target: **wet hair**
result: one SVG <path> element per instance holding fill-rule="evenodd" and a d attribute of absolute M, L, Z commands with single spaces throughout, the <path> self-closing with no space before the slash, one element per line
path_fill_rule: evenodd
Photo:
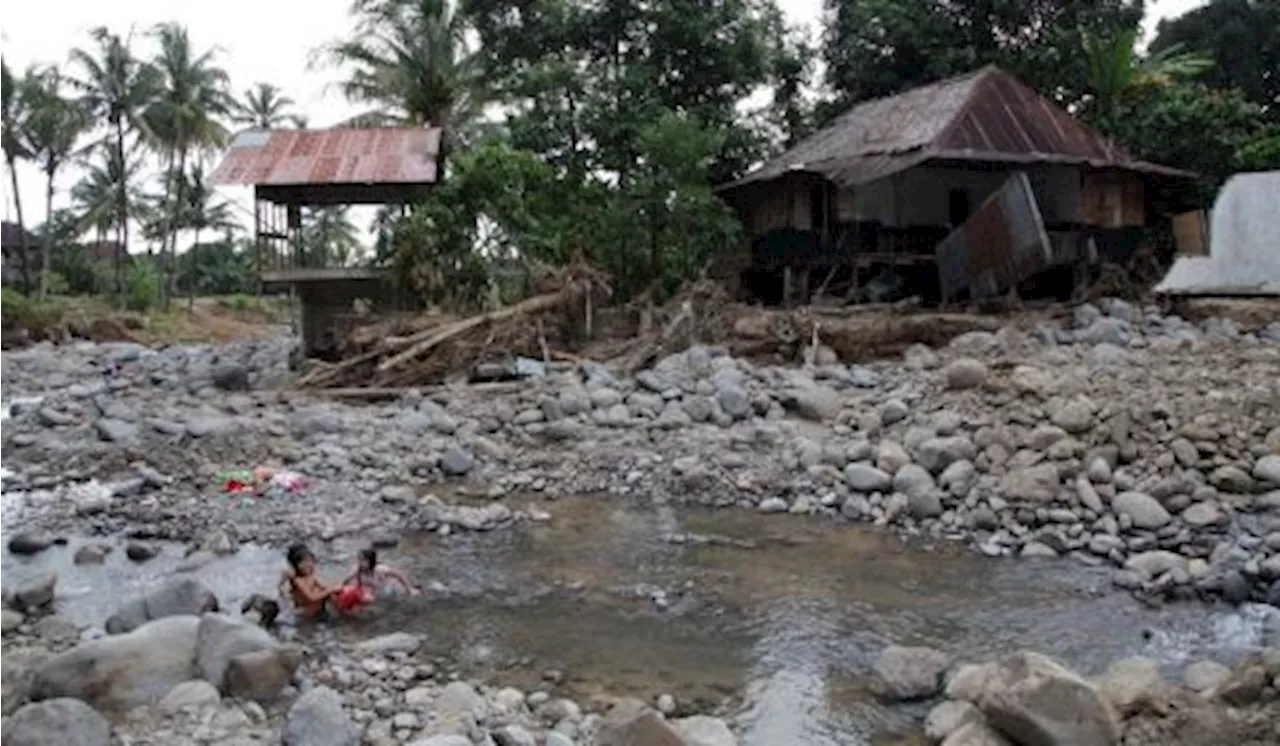
<path fill-rule="evenodd" d="M 298 543 L 290 546 L 287 551 L 286 556 L 288 562 L 296 571 L 303 560 L 309 557 L 314 559 L 314 555 L 305 544 Z"/>
<path fill-rule="evenodd" d="M 373 569 L 377 567 L 377 552 L 372 546 L 364 549 L 360 550 L 358 557 L 363 562 L 367 562 L 370 569 Z"/>

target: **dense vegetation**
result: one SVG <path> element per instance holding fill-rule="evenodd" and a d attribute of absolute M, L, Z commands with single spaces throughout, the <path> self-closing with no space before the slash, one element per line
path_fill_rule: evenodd
<path fill-rule="evenodd" d="M 304 248 L 331 263 L 386 262 L 405 283 L 431 301 L 476 307 L 523 292 L 518 268 L 586 259 L 610 271 L 620 294 L 661 296 L 702 270 L 713 252 L 737 240 L 741 229 L 712 187 L 733 179 L 854 103 L 997 62 L 1146 158 L 1199 171 L 1210 188 L 1232 171 L 1280 167 L 1280 0 L 1218 0 L 1162 25 L 1145 53 L 1138 46 L 1141 0 L 1042 0 L 1035 3 L 919 0 L 828 0 L 820 34 L 787 26 L 775 0 L 353 0 L 351 33 L 316 51 L 313 62 L 328 67 L 359 114 L 351 122 L 439 126 L 445 131 L 445 181 L 425 203 L 378 213 L 374 251 L 366 255 L 346 210 L 312 209 L 305 215 Z M 98 28 L 63 70 L 51 65 L 4 73 L 4 151 L 7 164 L 30 159 L 52 178 L 73 160 L 85 167 L 67 214 L 54 213 L 38 232 L 43 245 L 40 290 L 113 291 L 121 297 L 142 296 L 151 285 L 165 300 L 177 292 L 239 292 L 252 287 L 252 254 L 245 249 L 244 219 L 207 187 L 207 167 L 234 128 L 305 126 L 291 99 L 270 83 L 257 83 L 236 97 L 214 50 L 194 50 L 183 27 L 165 23 L 150 32 L 154 55 L 139 54 L 140 41 Z M 106 270 L 73 246 L 85 238 L 130 243 L 129 226 L 139 226 L 147 251 Z"/>

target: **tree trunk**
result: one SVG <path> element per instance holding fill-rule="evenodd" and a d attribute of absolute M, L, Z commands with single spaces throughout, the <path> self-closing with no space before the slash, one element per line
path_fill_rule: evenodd
<path fill-rule="evenodd" d="M 122 118 L 117 116 L 114 123 L 115 127 L 115 146 L 117 162 L 121 168 L 121 183 L 117 195 L 117 217 L 120 240 L 120 245 L 116 247 L 116 253 L 115 262 L 117 299 L 121 298 L 124 292 L 123 273 L 123 265 L 124 259 L 128 254 L 128 195 L 126 175 L 123 169 L 125 161 L 124 136 L 124 123 Z"/>
<path fill-rule="evenodd" d="M 172 233 L 170 245 L 167 283 L 168 289 L 165 295 L 165 310 L 168 310 L 171 297 L 176 293 L 176 251 L 178 240 L 178 234 L 181 228 L 181 218 L 185 196 L 185 166 L 187 153 L 185 147 L 178 150 L 177 169 L 174 173 L 176 184 L 173 203 L 170 229 Z"/>
<path fill-rule="evenodd" d="M 16 164 L 14 158 L 8 158 L 8 165 L 10 174 L 19 234 L 20 265 L 21 269 L 23 293 L 29 296 L 32 291 L 29 262 L 29 249 L 16 171 Z"/>
<path fill-rule="evenodd" d="M 50 271 L 52 247 L 52 232 L 49 225 L 49 217 L 46 217 L 46 224 L 41 263 L 41 273 L 39 287 L 39 297 L 42 301 L 47 297 L 48 285 L 48 276 Z M 52 216 L 52 205 L 54 190 L 54 172 L 52 169 L 46 172 L 47 177 L 46 200 L 46 216 Z"/>
<path fill-rule="evenodd" d="M 194 270 L 193 277 L 189 279 L 187 291 L 188 299 L 188 312 L 194 312 L 195 286 Z M 194 228 L 193 249 L 198 249 L 199 245 L 200 231 L 200 227 Z"/>
<path fill-rule="evenodd" d="M 174 150 L 171 147 L 166 155 L 165 175 L 163 195 L 164 205 L 170 204 L 172 185 L 172 178 L 175 156 Z M 162 263 L 164 260 L 165 248 L 167 244 L 170 227 L 171 217 L 166 215 L 166 224 L 165 229 L 161 237 L 161 244 L 160 253 Z M 148 244 L 148 257 L 152 255 L 150 244 Z"/>

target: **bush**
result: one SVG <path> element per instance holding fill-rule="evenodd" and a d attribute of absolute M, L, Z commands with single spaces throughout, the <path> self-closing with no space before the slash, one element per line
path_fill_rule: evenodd
<path fill-rule="evenodd" d="M 130 310 L 141 312 L 146 311 L 156 306 L 160 302 L 161 279 L 158 272 L 151 262 L 140 260 L 134 262 L 127 279 L 127 285 L 125 299 L 125 306 Z"/>
<path fill-rule="evenodd" d="M 2 288 L 0 292 L 0 320 L 5 330 L 25 330 L 35 339 L 46 339 L 52 330 L 62 324 L 66 309 L 64 303 L 57 299 L 40 300 L 31 298 L 12 288 Z"/>

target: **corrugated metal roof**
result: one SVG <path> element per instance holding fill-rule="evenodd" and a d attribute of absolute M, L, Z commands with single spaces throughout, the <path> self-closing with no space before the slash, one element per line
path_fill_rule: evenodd
<path fill-rule="evenodd" d="M 437 159 L 440 143 L 440 130 L 424 128 L 336 128 L 324 130 L 254 130 L 241 133 L 234 138 L 226 155 L 212 175 L 214 184 L 228 185 L 287 186 L 361 184 L 433 184 L 437 177 Z"/>
<path fill-rule="evenodd" d="M 772 179 L 794 170 L 818 173 L 842 186 L 867 183 L 934 158 L 963 161 L 1073 163 L 1102 168 L 1117 168 L 1176 176 L 1194 176 L 1188 172 L 1135 160 L 1125 150 L 994 65 L 970 73 L 858 105 L 821 130 L 727 188 Z"/>

